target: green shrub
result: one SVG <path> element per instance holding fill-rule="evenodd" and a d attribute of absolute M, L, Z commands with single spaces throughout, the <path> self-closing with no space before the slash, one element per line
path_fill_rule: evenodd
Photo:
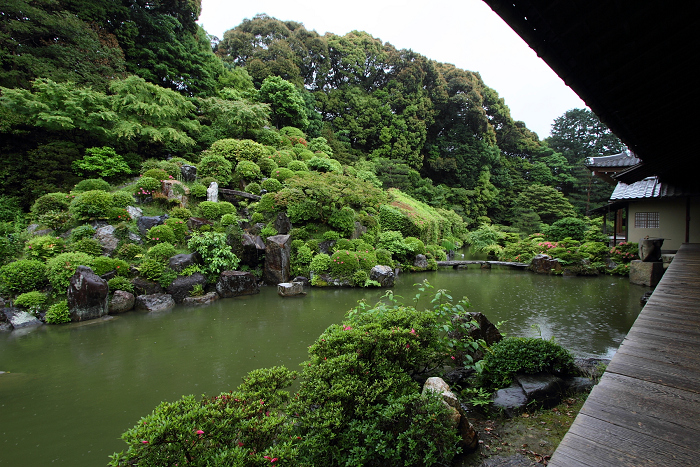
<path fill-rule="evenodd" d="M 309 169 L 307 165 L 304 161 L 300 160 L 293 160 L 288 163 L 287 168 L 295 172 L 299 171 L 303 171 L 304 172 L 309 171 Z"/>
<path fill-rule="evenodd" d="M 44 262 L 57 255 L 66 251 L 66 247 L 65 242 L 62 238 L 49 235 L 43 235 L 30 238 L 25 245 L 25 256 L 29 259 L 35 259 Z"/>
<path fill-rule="evenodd" d="M 262 174 L 265 176 L 270 177 L 273 171 L 279 167 L 277 163 L 269 156 L 265 156 L 260 158 L 257 162 Z"/>
<path fill-rule="evenodd" d="M 148 170 L 142 174 L 142 177 L 147 177 L 155 179 L 159 181 L 166 180 L 170 178 L 169 174 L 164 170 L 158 168 L 155 168 Z"/>
<path fill-rule="evenodd" d="M 110 292 L 117 291 L 115 290 L 120 290 L 132 293 L 134 292 L 134 287 L 132 283 L 129 279 L 125 277 L 118 276 L 113 278 L 108 281 L 108 287 Z"/>
<path fill-rule="evenodd" d="M 104 180 L 100 178 L 95 179 L 87 179 L 83 180 L 76 184 L 72 191 L 76 193 L 91 191 L 110 191 L 111 187 L 109 183 Z"/>
<path fill-rule="evenodd" d="M 125 243 L 119 247 L 116 253 L 117 257 L 128 261 L 132 261 L 139 256 L 143 254 L 143 248 L 137 244 L 131 243 Z"/>
<path fill-rule="evenodd" d="M 69 210 L 70 202 L 74 197 L 65 193 L 57 193 L 48 193 L 38 198 L 33 204 L 31 208 L 31 212 L 38 220 L 38 217 L 49 212 L 56 212 L 65 211 Z"/>
<path fill-rule="evenodd" d="M 419 239 L 415 237 L 406 237 L 403 242 L 410 248 L 410 252 L 412 255 L 425 254 L 426 250 L 424 243 Z"/>
<path fill-rule="evenodd" d="M 258 180 L 262 178 L 262 173 L 260 168 L 255 162 L 249 161 L 244 160 L 239 162 L 236 166 L 235 171 L 238 176 L 247 181 Z"/>
<path fill-rule="evenodd" d="M 170 217 L 173 218 L 185 220 L 186 220 L 193 216 L 189 208 L 177 206 L 173 207 L 170 211 Z"/>
<path fill-rule="evenodd" d="M 37 291 L 29 291 L 31 292 L 26 292 L 19 295 L 14 299 L 14 304 L 19 307 L 25 308 L 33 312 L 39 311 L 39 310 L 46 301 L 47 297 L 44 293 Z"/>
<path fill-rule="evenodd" d="M 184 242 L 187 232 L 188 228 L 186 223 L 183 219 L 172 217 L 165 220 L 164 225 L 165 225 L 171 228 L 175 236 L 175 242 L 177 243 Z"/>
<path fill-rule="evenodd" d="M 128 276 L 130 272 L 129 267 L 129 263 L 123 260 L 115 258 L 111 258 L 104 256 L 99 256 L 94 258 L 91 267 L 94 273 L 100 276 L 112 271 L 116 271 L 117 275 L 125 277 Z"/>
<path fill-rule="evenodd" d="M 134 188 L 134 195 L 141 197 L 150 196 L 160 191 L 162 187 L 161 182 L 157 179 L 152 177 L 148 177 L 142 176 L 137 182 Z"/>
<path fill-rule="evenodd" d="M 109 210 L 113 207 L 113 194 L 100 190 L 92 190 L 79 193 L 71 203 L 70 208 L 70 212 L 79 220 L 107 219 Z"/>
<path fill-rule="evenodd" d="M 323 274 L 329 272 L 331 264 L 331 258 L 328 254 L 320 253 L 314 256 L 309 266 L 309 270 L 317 274 Z"/>
<path fill-rule="evenodd" d="M 588 257 L 588 259 L 594 262 L 598 261 L 602 261 L 608 256 L 609 252 L 609 247 L 605 243 L 601 242 L 596 242 L 593 241 L 582 244 L 579 248 L 579 252 Z"/>
<path fill-rule="evenodd" d="M 68 307 L 67 300 L 63 300 L 50 306 L 47 311 L 45 317 L 45 322 L 48 324 L 58 324 L 67 323 L 71 321 L 70 313 Z"/>
<path fill-rule="evenodd" d="M 0 268 L 0 288 L 6 293 L 18 294 L 41 288 L 45 285 L 47 281 L 46 266 L 43 261 L 28 259 L 23 259 L 6 264 Z"/>
<path fill-rule="evenodd" d="M 147 233 L 147 239 L 150 243 L 154 244 L 166 242 L 172 244 L 178 242 L 174 231 L 172 227 L 165 224 L 160 224 L 162 225 L 157 225 L 150 228 Z"/>
<path fill-rule="evenodd" d="M 232 163 L 221 155 L 215 154 L 206 154 L 201 160 L 197 166 L 197 174 L 198 178 L 211 177 L 215 178 L 220 186 L 226 186 L 232 181 Z"/>
<path fill-rule="evenodd" d="M 573 357 L 570 352 L 552 340 L 547 340 L 536 338 L 508 337 L 491 346 L 483 361 L 483 372 L 481 376 L 485 385 L 495 388 L 501 388 L 509 386 L 517 373 L 534 374 L 544 372 L 559 375 L 571 375 L 575 370 Z"/>
<path fill-rule="evenodd" d="M 42 225 L 46 226 L 46 227 L 56 231 L 61 231 L 65 229 L 70 223 L 71 219 L 71 214 L 67 211 L 49 211 L 37 217 L 37 221 Z"/>
<path fill-rule="evenodd" d="M 222 271 L 229 270 L 235 270 L 240 262 L 240 260 L 233 252 L 231 248 L 226 242 L 226 234 L 217 232 L 195 232 L 188 242 L 188 247 L 198 253 L 202 259 L 203 267 L 204 272 L 208 279 L 214 282 Z"/>
<path fill-rule="evenodd" d="M 351 208 L 346 206 L 341 209 L 333 212 L 328 220 L 328 224 L 341 234 L 344 237 L 350 237 L 354 231 L 355 211 Z"/>
<path fill-rule="evenodd" d="M 375 252 L 377 260 L 377 264 L 382 265 L 393 267 L 394 266 L 394 262 L 392 258 L 392 254 L 389 250 L 382 248 L 378 248 Z"/>
<path fill-rule="evenodd" d="M 639 259 L 638 252 L 638 243 L 634 242 L 619 242 L 616 246 L 612 247 L 610 251 L 610 256 L 612 260 L 618 263 L 629 263 L 634 260 Z"/>
<path fill-rule="evenodd" d="M 98 256 L 102 254 L 102 247 L 100 243 L 96 240 L 92 238 L 83 238 L 74 243 L 70 245 L 70 250 L 74 252 L 80 252 L 85 253 L 92 256 Z"/>
<path fill-rule="evenodd" d="M 171 178 L 177 178 L 181 173 L 180 169 L 183 163 L 189 165 L 190 163 L 184 159 L 180 158 L 175 158 L 165 161 L 158 161 L 157 168 L 166 172 L 166 179 Z"/>
<path fill-rule="evenodd" d="M 164 263 L 168 261 L 170 258 L 176 254 L 176 250 L 172 243 L 166 242 L 162 242 L 155 245 L 148 249 L 146 256 L 147 258 L 156 260 Z"/>
<path fill-rule="evenodd" d="M 257 195 L 260 195 L 261 190 L 261 186 L 259 183 L 255 182 L 250 182 L 252 183 L 248 183 L 245 187 L 245 192 Z"/>
<path fill-rule="evenodd" d="M 141 262 L 137 268 L 140 276 L 150 281 L 159 282 L 163 273 L 165 272 L 166 266 L 163 262 L 157 259 L 147 257 Z"/>
<path fill-rule="evenodd" d="M 543 232 L 548 239 L 552 241 L 560 241 L 567 237 L 583 242 L 585 234 L 589 227 L 587 222 L 585 220 L 573 217 L 566 217 L 556 221 L 549 227 L 545 228 Z"/>
<path fill-rule="evenodd" d="M 96 231 L 93 227 L 87 224 L 83 224 L 75 228 L 71 231 L 70 238 L 70 242 L 76 242 L 83 239 L 87 238 L 91 238 L 95 235 Z"/>
<path fill-rule="evenodd" d="M 234 214 L 226 214 L 221 217 L 221 225 L 225 227 L 227 227 L 231 225 L 237 225 L 238 221 L 238 217 Z"/>
<path fill-rule="evenodd" d="M 134 199 L 132 194 L 126 191 L 117 191 L 113 193 L 113 206 L 117 208 L 125 208 L 130 205 L 134 204 Z"/>
<path fill-rule="evenodd" d="M 206 198 L 207 196 L 207 188 L 209 188 L 201 183 L 195 182 L 190 187 L 190 193 L 193 197 L 198 198 Z"/>
<path fill-rule="evenodd" d="M 199 204 L 198 208 L 199 216 L 206 219 L 211 220 L 217 220 L 221 217 L 221 213 L 219 203 L 211 201 L 204 201 Z"/>
<path fill-rule="evenodd" d="M 331 256 L 330 273 L 333 277 L 344 278 L 351 278 L 353 275 L 360 267 L 359 261 L 356 252 L 347 250 L 338 250 Z"/>
<path fill-rule="evenodd" d="M 261 188 L 270 193 L 274 193 L 280 191 L 283 187 L 282 183 L 278 179 L 274 178 L 268 178 L 262 181 Z"/>
<path fill-rule="evenodd" d="M 61 253 L 57 256 L 48 260 L 46 264 L 46 272 L 49 282 L 56 293 L 64 293 L 69 285 L 69 280 L 75 273 L 78 266 L 84 266 L 91 267 L 95 258 L 85 253 L 77 252 Z"/>
<path fill-rule="evenodd" d="M 326 241 L 338 241 L 341 237 L 339 233 L 335 231 L 331 230 L 329 230 L 323 233 L 323 239 Z"/>
<path fill-rule="evenodd" d="M 412 252 L 412 248 L 405 243 L 403 236 L 399 231 L 383 231 L 379 236 L 377 244 L 377 248 L 385 249 L 389 251 L 401 261 L 404 261 Z"/>
<path fill-rule="evenodd" d="M 275 170 L 271 173 L 271 177 L 276 179 L 282 182 L 293 177 L 295 175 L 293 171 L 287 168 L 283 167 L 279 167 L 279 168 Z"/>
<path fill-rule="evenodd" d="M 318 157 L 318 154 L 306 162 L 307 167 L 311 170 L 324 173 L 325 172 L 333 172 L 338 174 L 342 174 L 342 165 L 338 161 L 334 159 Z"/>

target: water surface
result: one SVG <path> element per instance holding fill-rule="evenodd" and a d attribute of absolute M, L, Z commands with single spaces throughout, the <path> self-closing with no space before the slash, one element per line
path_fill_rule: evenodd
<path fill-rule="evenodd" d="M 221 300 L 210 306 L 200 308 L 179 306 L 167 312 L 130 312 L 110 319 L 56 326 L 46 326 L 0 334 L 0 372 L 0 405 L 0 466 L 37 466 L 56 465 L 85 466 L 106 465 L 110 453 L 126 449 L 119 436 L 163 400 L 171 401 L 188 394 L 212 395 L 235 388 L 250 369 L 283 364 L 295 370 L 306 357 L 306 349 L 329 324 L 340 322 L 346 312 L 362 298 L 374 304 L 385 291 L 374 289 L 311 289 L 306 297 L 281 299 L 273 287 L 266 287 L 256 296 Z M 639 298 L 648 289 L 631 285 L 625 277 L 553 277 L 506 269 L 481 270 L 476 267 L 463 270 L 444 269 L 434 273 L 401 275 L 393 292 L 410 299 L 416 292 L 412 284 L 427 279 L 437 288 L 448 289 L 455 298 L 468 297 L 474 311 L 481 311 L 494 322 L 505 321 L 501 328 L 507 335 L 553 337 L 579 356 L 612 356 L 640 311 Z"/>

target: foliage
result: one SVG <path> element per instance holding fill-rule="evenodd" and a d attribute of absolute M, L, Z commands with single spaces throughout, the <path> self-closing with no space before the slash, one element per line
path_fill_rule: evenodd
<path fill-rule="evenodd" d="M 330 270 L 331 262 L 331 258 L 328 254 L 322 253 L 317 253 L 313 258 L 309 266 L 309 270 L 317 274 L 324 274 Z"/>
<path fill-rule="evenodd" d="M 75 274 L 78 266 L 84 266 L 91 267 L 93 263 L 94 257 L 84 253 L 78 252 L 62 253 L 53 258 L 49 259 L 46 264 L 46 274 L 49 282 L 56 293 L 64 293 L 68 287 L 70 278 Z"/>
<path fill-rule="evenodd" d="M 232 181 L 232 163 L 223 156 L 218 154 L 206 154 L 200 161 L 197 167 L 197 177 L 201 179 L 205 177 L 212 177 L 216 179 L 219 185 L 226 186 Z"/>
<path fill-rule="evenodd" d="M 331 256 L 330 269 L 330 273 L 333 277 L 342 278 L 352 278 L 353 274 L 360 268 L 359 260 L 356 252 L 347 250 L 338 250 Z"/>
<path fill-rule="evenodd" d="M 149 229 L 146 236 L 149 243 L 154 244 L 166 242 L 172 244 L 177 242 L 177 238 L 173 229 L 170 225 L 162 224 L 160 225 L 155 225 Z"/>
<path fill-rule="evenodd" d="M 609 253 L 609 247 L 603 242 L 594 242 L 590 241 L 582 244 L 579 248 L 579 252 L 584 255 L 586 255 L 588 260 L 595 262 L 603 261 L 607 257 Z"/>
<path fill-rule="evenodd" d="M 82 192 L 99 190 L 106 191 L 112 190 L 110 184 L 101 178 L 95 178 L 93 179 L 88 179 L 82 180 L 76 184 L 72 191 L 74 193 L 82 193 Z"/>
<path fill-rule="evenodd" d="M 345 206 L 339 210 L 335 210 L 328 219 L 328 224 L 341 234 L 344 237 L 350 237 L 354 230 L 355 224 L 355 212 L 352 208 Z"/>
<path fill-rule="evenodd" d="M 72 165 L 73 169 L 79 176 L 94 175 L 104 178 L 108 178 L 120 175 L 127 175 L 131 173 L 131 169 L 121 156 L 112 148 L 106 147 L 97 147 L 87 148 L 82 159 L 74 161 Z"/>
<path fill-rule="evenodd" d="M 396 257 L 402 261 L 407 259 L 412 252 L 411 246 L 405 243 L 404 239 L 400 232 L 389 230 L 380 233 L 377 243 L 377 248 L 389 251 L 392 255 L 396 255 Z"/>
<path fill-rule="evenodd" d="M 638 243 L 634 242 L 619 242 L 617 245 L 610 249 L 610 256 L 612 260 L 618 263 L 629 263 L 634 260 L 639 259 L 638 253 L 639 251 Z"/>
<path fill-rule="evenodd" d="M 47 281 L 47 275 L 46 266 L 43 261 L 27 259 L 17 260 L 0 267 L 0 287 L 4 293 L 18 294 L 41 288 Z"/>
<path fill-rule="evenodd" d="M 519 212 L 532 211 L 536 213 L 544 223 L 550 224 L 559 219 L 567 217 L 574 217 L 575 213 L 573 207 L 563 194 L 554 188 L 537 184 L 526 186 L 518 196 L 515 201 L 514 206 Z"/>
<path fill-rule="evenodd" d="M 31 208 L 32 214 L 37 218 L 42 215 L 50 212 L 63 211 L 67 211 L 70 205 L 71 196 L 65 193 L 48 193 L 36 199 Z"/>
<path fill-rule="evenodd" d="M 589 226 L 585 220 L 573 217 L 566 217 L 558 220 L 548 227 L 543 232 L 550 241 L 559 241 L 569 237 L 582 242 Z"/>
<path fill-rule="evenodd" d="M 501 242 L 504 237 L 504 234 L 497 227 L 483 223 L 478 229 L 468 233 L 467 236 L 467 242 L 477 251 L 491 254 L 500 252 L 502 248 Z"/>
<path fill-rule="evenodd" d="M 68 307 L 67 300 L 62 300 L 49 306 L 44 319 L 47 324 L 58 324 L 67 323 L 71 321 L 70 313 Z"/>
<path fill-rule="evenodd" d="M 116 276 L 108 281 L 108 287 L 110 292 L 113 292 L 117 290 L 120 290 L 132 293 L 134 292 L 134 287 L 132 282 L 128 278 L 120 276 Z"/>
<path fill-rule="evenodd" d="M 116 253 L 117 257 L 130 261 L 135 260 L 139 256 L 143 254 L 143 248 L 137 244 L 131 243 L 125 243 L 119 247 Z"/>
<path fill-rule="evenodd" d="M 179 243 L 184 242 L 185 238 L 188 228 L 186 222 L 182 219 L 175 217 L 171 217 L 165 220 L 164 225 L 171 228 L 174 234 L 175 238 L 175 243 Z M 174 216 L 173 210 L 170 212 Z"/>
<path fill-rule="evenodd" d="M 110 466 L 125 466 L 137 464 L 141 466 L 156 466 L 186 464 L 194 466 L 233 465 L 248 467 L 274 463 L 278 465 L 293 465 L 296 461 L 296 448 L 291 435 L 291 428 L 283 411 L 284 404 L 289 398 L 289 393 L 285 390 L 298 375 L 282 367 L 253 370 L 244 378 L 244 382 L 234 391 L 210 398 L 204 397 L 199 401 L 193 396 L 186 396 L 175 402 L 163 402 L 149 415 L 123 434 L 122 438 L 128 445 L 126 452 L 116 453 L 111 457 Z"/>
<path fill-rule="evenodd" d="M 14 305 L 25 308 L 33 312 L 38 311 L 45 302 L 47 298 L 45 294 L 41 292 L 37 291 L 31 291 L 20 294 L 16 297 L 14 301 Z"/>
<path fill-rule="evenodd" d="M 170 258 L 176 254 L 176 250 L 172 243 L 165 241 L 157 244 L 149 248 L 146 254 L 146 257 L 163 263 L 167 262 Z"/>
<path fill-rule="evenodd" d="M 144 172 L 141 176 L 144 177 L 152 178 L 159 181 L 166 180 L 169 178 L 168 173 L 164 170 L 157 168 L 153 168 Z"/>
<path fill-rule="evenodd" d="M 98 256 L 93 258 L 91 268 L 96 275 L 101 276 L 112 271 L 116 272 L 118 276 L 125 277 L 129 275 L 129 264 L 125 261 L 121 259 L 106 257 L 108 256 Z"/>
<path fill-rule="evenodd" d="M 560 375 L 568 375 L 574 373 L 574 364 L 573 357 L 570 352 L 552 340 L 547 340 L 536 338 L 507 337 L 491 346 L 483 361 L 483 372 L 481 376 L 485 385 L 495 388 L 507 387 L 512 381 L 514 375 L 518 373 L 533 374 L 544 372 Z"/>
<path fill-rule="evenodd" d="M 102 190 L 90 190 L 78 194 L 71 203 L 70 208 L 70 212 L 79 220 L 107 219 L 109 211 L 113 206 L 113 198 L 112 194 Z"/>
<path fill-rule="evenodd" d="M 274 193 L 280 191 L 283 187 L 282 183 L 278 179 L 274 178 L 268 178 L 262 181 L 261 188 L 265 190 L 270 193 Z"/>
<path fill-rule="evenodd" d="M 278 76 L 270 76 L 264 79 L 259 91 L 259 99 L 263 102 L 269 104 L 272 112 L 271 119 L 275 124 L 278 129 L 287 126 L 292 126 L 300 128 L 306 128 L 309 123 L 306 112 L 305 103 L 298 89 L 291 83 Z"/>
<path fill-rule="evenodd" d="M 66 248 L 65 242 L 62 238 L 49 235 L 41 235 L 30 238 L 25 244 L 25 255 L 27 259 L 35 259 L 45 262 L 49 259 L 61 253 L 65 252 Z"/>
<path fill-rule="evenodd" d="M 219 203 L 210 201 L 204 201 L 199 203 L 198 210 L 199 216 L 209 220 L 217 220 L 221 217 L 221 213 Z"/>
<path fill-rule="evenodd" d="M 258 180 L 262 178 L 262 173 L 260 168 L 255 162 L 243 160 L 243 161 L 238 162 L 235 169 L 235 173 L 243 179 L 249 181 Z"/>
<path fill-rule="evenodd" d="M 76 252 L 80 252 L 85 253 L 92 256 L 98 256 L 102 254 L 102 247 L 100 243 L 96 240 L 92 238 L 83 238 L 75 242 L 70 245 L 70 251 Z"/>
<path fill-rule="evenodd" d="M 198 253 L 202 259 L 204 273 L 212 282 L 215 281 L 219 274 L 226 270 L 235 270 L 240 262 L 240 260 L 233 252 L 230 246 L 226 244 L 226 234 L 217 232 L 194 232 L 188 243 L 188 247 Z"/>

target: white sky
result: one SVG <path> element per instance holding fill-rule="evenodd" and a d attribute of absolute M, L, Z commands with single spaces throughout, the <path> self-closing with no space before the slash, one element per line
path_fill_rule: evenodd
<path fill-rule="evenodd" d="M 226 0 L 201 0 L 202 8 L 199 22 L 209 34 L 222 38 L 225 31 L 234 28 L 245 19 L 263 13 L 284 21 L 290 20 L 303 23 L 307 30 L 314 30 L 322 35 L 327 32 L 343 35 L 353 30 L 365 31 L 399 49 L 410 49 L 438 62 L 451 63 L 460 68 L 480 73 L 486 85 L 496 90 L 508 106 L 514 119 L 521 120 L 542 139 L 549 136 L 553 120 L 573 108 L 584 108 L 585 104 L 536 54 L 506 23 L 481 0 L 452 0 L 445 2 L 431 2 L 411 0 L 355 0 L 339 3 L 316 0 L 264 0 L 247 2 Z"/>

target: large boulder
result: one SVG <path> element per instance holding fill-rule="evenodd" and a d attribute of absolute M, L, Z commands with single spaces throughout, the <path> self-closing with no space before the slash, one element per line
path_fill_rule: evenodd
<path fill-rule="evenodd" d="M 74 275 L 70 278 L 70 282 L 67 291 L 67 301 L 71 317 L 71 321 L 81 321 L 98 318 L 108 314 L 108 288 L 107 281 L 96 275 L 89 267 L 83 266 L 78 266 Z"/>
<path fill-rule="evenodd" d="M 561 271 L 562 267 L 558 260 L 554 259 L 548 255 L 540 254 L 533 258 L 529 267 L 531 271 L 540 274 L 549 274 L 555 271 Z"/>
<path fill-rule="evenodd" d="M 191 253 L 189 254 L 178 254 L 174 256 L 169 259 L 169 267 L 175 271 L 179 273 L 183 271 L 186 268 L 193 265 L 198 264 L 198 255 L 195 253 Z"/>
<path fill-rule="evenodd" d="M 370 271 L 370 279 L 375 281 L 379 283 L 381 287 L 393 287 L 395 280 L 396 276 L 392 268 L 388 266 L 382 265 L 375 265 Z"/>
<path fill-rule="evenodd" d="M 116 290 L 113 294 L 109 304 L 108 310 L 109 314 L 116 314 L 121 313 L 132 310 L 135 304 L 135 297 L 132 293 L 125 291 L 120 290 Z"/>
<path fill-rule="evenodd" d="M 115 227 L 112 225 L 100 226 L 102 227 L 97 228 L 94 237 L 94 239 L 98 241 L 102 247 L 103 255 L 111 256 L 114 251 L 117 247 L 119 243 L 119 239 L 115 236 Z"/>
<path fill-rule="evenodd" d="M 277 217 L 273 225 L 276 231 L 280 234 L 284 235 L 289 233 L 292 228 L 292 224 L 290 220 L 287 216 L 285 212 L 279 212 Z"/>
<path fill-rule="evenodd" d="M 302 282 L 286 282 L 284 283 L 280 283 L 277 285 L 278 289 L 278 295 L 285 297 L 290 297 L 295 296 L 306 295 Z"/>
<path fill-rule="evenodd" d="M 221 273 L 216 284 L 216 291 L 221 298 L 228 298 L 245 295 L 250 295 L 259 293 L 260 290 L 255 276 L 251 272 L 235 271 L 228 270 Z"/>
<path fill-rule="evenodd" d="M 426 256 L 422 254 L 417 254 L 414 260 L 413 266 L 419 269 L 424 269 L 428 268 L 428 261 Z"/>
<path fill-rule="evenodd" d="M 462 314 L 452 316 L 452 322 L 454 331 L 450 331 L 447 335 L 451 338 L 463 341 L 475 341 L 484 340 L 488 347 L 502 340 L 502 335 L 494 324 L 490 322 L 486 316 L 480 312 L 469 312 Z M 484 356 L 483 350 L 481 347 L 469 353 L 474 361 L 481 360 Z M 458 351 L 456 357 L 463 361 L 466 354 Z"/>
<path fill-rule="evenodd" d="M 265 244 L 266 250 L 264 268 L 264 278 L 266 283 L 271 284 L 276 284 L 289 281 L 290 267 L 291 244 L 289 235 L 275 235 L 267 238 Z"/>
<path fill-rule="evenodd" d="M 187 196 L 190 192 L 189 188 L 177 180 L 162 180 L 161 183 L 162 186 L 161 189 L 162 194 L 170 201 L 176 201 L 183 205 L 187 202 Z"/>
<path fill-rule="evenodd" d="M 19 329 L 34 326 L 39 326 L 43 324 L 40 320 L 31 313 L 17 308 L 9 307 L 0 309 L 0 330 L 5 331 L 10 331 L 14 329 Z"/>
<path fill-rule="evenodd" d="M 449 386 L 445 381 L 438 377 L 431 377 L 426 380 L 423 387 L 422 394 L 433 392 L 439 394 L 450 413 L 450 418 L 454 427 L 458 430 L 460 437 L 460 445 L 466 453 L 473 450 L 478 446 L 478 434 L 468 419 L 456 395 L 451 391 Z"/>
<path fill-rule="evenodd" d="M 135 305 L 135 309 L 140 310 L 145 310 L 151 312 L 167 310 L 175 306 L 175 302 L 170 294 L 159 293 L 158 294 L 140 295 L 136 297 Z"/>
<path fill-rule="evenodd" d="M 146 236 L 149 229 L 157 225 L 163 224 L 169 215 L 165 214 L 160 216 L 143 216 L 137 219 L 137 225 L 139 232 L 142 236 Z"/>
<path fill-rule="evenodd" d="M 230 243 L 235 254 L 239 257 L 241 266 L 245 265 L 251 268 L 254 268 L 258 266 L 265 254 L 265 244 L 262 238 L 258 235 L 253 235 L 246 233 L 241 235 L 239 240 L 237 236 L 231 235 L 227 241 L 227 242 L 235 236 L 235 242 Z"/>
<path fill-rule="evenodd" d="M 200 273 L 195 273 L 188 276 L 179 276 L 167 287 L 167 294 L 171 295 L 175 303 L 182 303 L 185 298 L 189 296 L 196 285 L 201 285 L 203 289 L 207 282 L 206 277 Z"/>
<path fill-rule="evenodd" d="M 201 306 L 208 305 L 219 299 L 219 295 L 215 292 L 210 292 L 200 296 L 186 297 L 181 304 L 189 306 Z"/>
<path fill-rule="evenodd" d="M 150 295 L 155 294 L 164 293 L 164 289 L 159 283 L 151 281 L 141 277 L 136 277 L 132 282 L 134 289 L 135 295 Z"/>
<path fill-rule="evenodd" d="M 141 217 L 143 216 L 143 211 L 141 208 L 132 206 L 128 206 L 127 205 L 126 210 L 129 215 L 133 220 L 137 220 Z"/>
<path fill-rule="evenodd" d="M 181 170 L 181 174 L 185 182 L 194 182 L 196 179 L 197 169 L 195 166 L 189 165 L 182 165 L 180 169 Z"/>

